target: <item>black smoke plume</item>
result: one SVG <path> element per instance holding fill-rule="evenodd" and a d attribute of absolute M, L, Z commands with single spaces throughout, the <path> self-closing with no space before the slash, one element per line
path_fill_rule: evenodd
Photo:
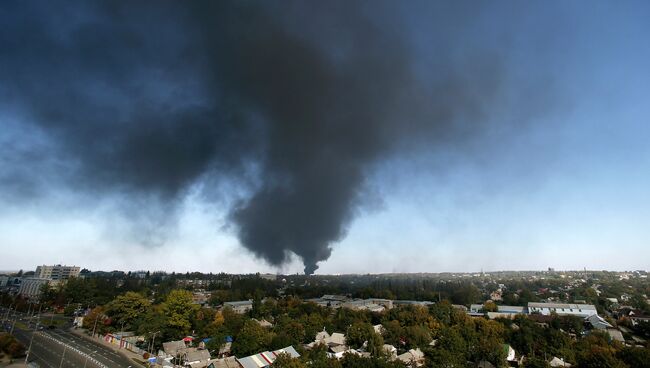
<path fill-rule="evenodd" d="M 456 144 L 481 128 L 471 123 L 480 120 L 488 99 L 499 91 L 499 69 L 494 58 L 478 53 L 459 58 L 454 46 L 463 42 L 452 32 L 462 26 L 450 24 L 444 11 L 431 22 L 437 23 L 426 58 L 408 39 L 407 20 L 393 14 L 388 4 L 356 2 L 158 2 L 72 2 L 64 3 L 9 1 L 0 4 L 0 104 L 22 123 L 6 124 L 5 137 L 22 137 L 1 149 L 3 196 L 43 192 L 49 183 L 60 182 L 81 192 L 96 195 L 115 193 L 135 201 L 151 198 L 164 203 L 174 203 L 194 185 L 212 179 L 244 180 L 253 167 L 255 180 L 247 198 L 234 204 L 229 217 L 243 246 L 273 265 L 282 265 L 293 252 L 303 260 L 308 275 L 331 255 L 331 245 L 341 240 L 361 201 L 371 169 L 387 157 L 420 147 Z M 31 142 L 40 136 L 42 144 Z"/>

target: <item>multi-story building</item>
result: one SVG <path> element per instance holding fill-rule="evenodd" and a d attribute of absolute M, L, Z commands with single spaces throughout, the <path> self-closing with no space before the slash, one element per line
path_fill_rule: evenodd
<path fill-rule="evenodd" d="M 37 266 L 35 273 L 35 278 L 41 278 L 56 281 L 66 280 L 73 277 L 78 277 L 80 272 L 80 267 L 74 266 L 67 266 L 57 265 L 49 266 L 43 265 L 41 266 Z"/>
<path fill-rule="evenodd" d="M 22 296 L 29 299 L 36 299 L 41 295 L 42 286 L 47 284 L 51 281 L 45 278 L 27 277 L 22 279 L 18 293 Z"/>

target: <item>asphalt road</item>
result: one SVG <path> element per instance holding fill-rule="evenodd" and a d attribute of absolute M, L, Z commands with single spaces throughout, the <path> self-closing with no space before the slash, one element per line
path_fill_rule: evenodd
<path fill-rule="evenodd" d="M 136 367 L 137 365 L 129 359 L 96 342 L 88 340 L 73 334 L 64 329 L 45 329 L 35 332 L 29 356 L 29 362 L 37 362 L 41 367 L 54 368 L 64 367 L 77 368 L 119 368 Z M 13 334 L 28 348 L 35 323 L 31 323 L 32 329 L 24 328 L 30 324 L 28 318 L 23 313 L 17 313 L 15 318 L 17 322 L 14 326 Z M 11 329 L 12 320 L 2 325 L 7 332 Z"/>

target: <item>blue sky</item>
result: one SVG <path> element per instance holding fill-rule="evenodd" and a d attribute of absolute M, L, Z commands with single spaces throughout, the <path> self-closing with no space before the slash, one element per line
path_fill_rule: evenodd
<path fill-rule="evenodd" d="M 392 121 L 378 124 L 376 129 L 398 132 L 390 149 L 365 154 L 358 169 L 346 173 L 363 175 L 340 222 L 340 235 L 328 239 L 331 256 L 315 256 L 321 273 L 430 272 L 453 271 L 555 269 L 649 269 L 650 209 L 650 81 L 649 6 L 643 2 L 590 2 L 584 1 L 474 4 L 388 3 L 376 7 L 360 2 L 356 14 L 382 31 L 369 32 L 354 25 L 357 20 L 333 5 L 319 21 L 310 4 L 279 6 L 263 10 L 306 45 L 324 49 L 323 54 L 342 65 L 357 57 L 384 55 L 397 64 L 402 59 L 387 54 L 404 51 L 409 70 L 425 88 L 387 111 Z M 251 199 L 271 175 L 282 183 L 282 176 L 268 166 L 273 157 L 242 154 L 244 164 L 216 177 L 210 173 L 221 162 L 219 156 L 204 166 L 180 162 L 161 151 L 153 151 L 154 166 L 192 173 L 191 179 L 159 187 L 154 171 L 137 176 L 115 175 L 98 148 L 70 149 L 80 141 L 68 137 L 78 131 L 83 139 L 87 122 L 64 117 L 61 122 L 34 100 L 46 96 L 24 86 L 27 82 L 44 78 L 35 88 L 52 90 L 54 100 L 64 91 L 93 97 L 82 107 L 63 97 L 64 110 L 87 117 L 85 109 L 112 106 L 105 114 L 139 115 L 140 104 L 132 103 L 123 83 L 105 77 L 132 59 L 116 57 L 112 65 L 90 59 L 79 40 L 66 44 L 75 52 L 44 54 L 44 60 L 64 61 L 49 72 L 29 58 L 34 50 L 13 42 L 15 38 L 26 39 L 28 33 L 8 19 L 11 4 L 0 12 L 0 26 L 6 28 L 0 44 L 2 51 L 0 77 L 11 82 L 0 88 L 0 199 L 5 203 L 0 210 L 0 269 L 33 269 L 37 264 L 66 263 L 94 269 L 138 269 L 219 272 L 303 272 L 302 258 L 313 254 L 279 244 L 288 256 L 279 260 L 260 248 L 242 243 L 241 222 L 231 220 L 237 201 Z M 177 67 L 178 75 L 153 61 L 144 62 L 134 70 L 141 82 L 126 85 L 137 90 L 138 101 L 163 101 L 173 111 L 209 97 L 202 92 L 210 85 L 203 64 Z M 77 9 L 79 24 L 108 24 L 128 35 L 144 32 L 124 18 L 115 18 L 103 8 Z M 434 130 L 419 127 L 419 120 L 435 119 L 436 111 L 420 108 L 466 98 L 453 114 L 460 125 Z M 20 10 L 25 19 L 50 19 L 53 28 L 60 20 L 43 5 Z M 111 152 L 111 138 L 128 129 L 115 118 L 100 126 Z M 185 30 L 183 22 L 170 21 L 165 9 L 152 21 L 174 35 L 174 29 Z M 250 87 L 233 84 L 219 89 L 219 95 L 241 90 L 251 99 Z M 330 208 L 312 208 L 299 214 L 319 220 Z M 379 42 L 356 53 L 357 42 L 369 35 Z M 180 49 L 192 43 L 175 34 L 171 43 Z M 66 66 L 77 65 L 79 77 L 70 80 Z M 255 121 L 273 118 L 250 108 Z M 448 79 L 453 82 L 449 88 L 429 87 Z M 399 45 L 382 49 L 381 43 L 399 39 Z M 401 90 L 400 78 L 385 84 Z M 155 149 L 185 153 L 161 144 Z M 263 218 L 272 219 L 283 215 L 269 211 Z M 402 98 L 381 90 L 379 97 Z M 98 184 L 92 176 L 116 182 Z M 282 234 L 293 230 L 269 226 Z M 291 161 L 281 169 L 290 170 L 296 162 Z M 319 135 L 318 125 L 307 134 Z M 131 52 L 117 47 L 112 52 Z M 460 132 L 446 134 L 459 126 Z"/>

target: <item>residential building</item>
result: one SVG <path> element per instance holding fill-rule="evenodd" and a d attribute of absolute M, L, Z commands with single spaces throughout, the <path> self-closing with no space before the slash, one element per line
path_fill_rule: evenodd
<path fill-rule="evenodd" d="M 568 368 L 572 366 L 571 364 L 564 361 L 564 359 L 556 357 L 554 357 L 549 361 L 549 365 L 554 368 L 557 367 L 564 367 Z"/>
<path fill-rule="evenodd" d="M 424 365 L 425 360 L 424 353 L 419 349 L 411 349 L 407 352 L 403 354 L 397 356 L 397 360 L 401 361 L 408 367 L 420 367 Z"/>
<path fill-rule="evenodd" d="M 279 354 L 287 354 L 294 358 L 300 357 L 300 355 L 292 346 L 288 346 L 288 347 L 271 352 L 266 351 L 250 356 L 238 359 L 237 360 L 243 368 L 261 368 L 270 367 Z"/>
<path fill-rule="evenodd" d="M 236 361 L 238 360 L 234 357 L 225 357 L 227 358 L 213 359 L 209 360 L 208 363 L 207 368 L 241 368 L 241 365 Z"/>
<path fill-rule="evenodd" d="M 185 364 L 192 365 L 197 365 L 202 362 L 206 363 L 210 360 L 211 356 L 208 350 L 201 350 L 190 348 L 185 352 L 184 357 Z"/>
<path fill-rule="evenodd" d="M 40 266 L 37 266 L 34 277 L 41 278 L 56 281 L 66 280 L 73 277 L 78 277 L 80 272 L 80 267 L 75 266 L 55 265 L 51 266 L 44 265 Z"/>
<path fill-rule="evenodd" d="M 596 314 L 590 316 L 585 318 L 585 322 L 589 323 L 594 329 L 603 330 L 614 327 L 601 317 Z"/>

